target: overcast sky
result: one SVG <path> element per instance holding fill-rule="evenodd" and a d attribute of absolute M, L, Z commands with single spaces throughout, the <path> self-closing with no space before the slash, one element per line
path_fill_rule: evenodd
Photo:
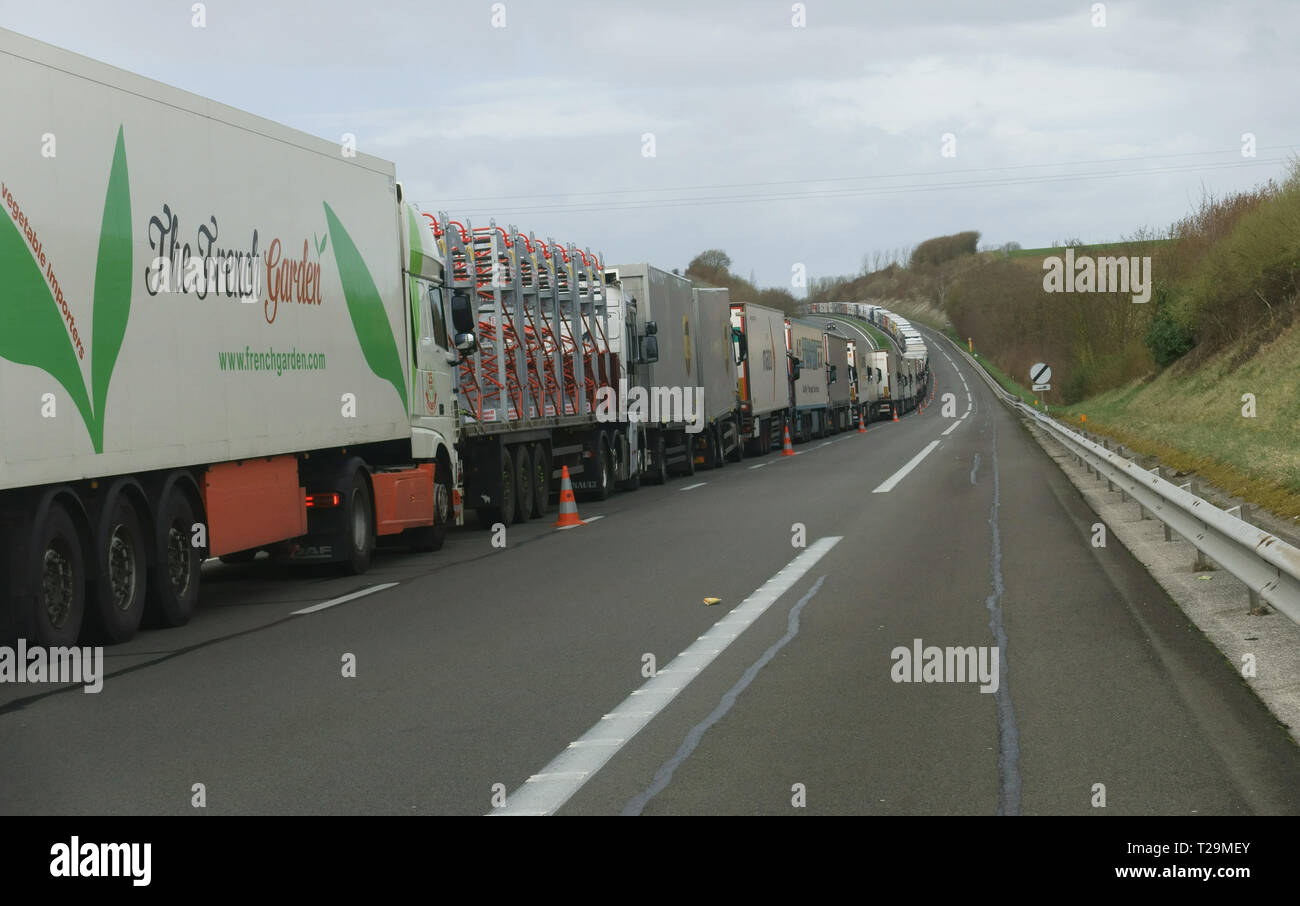
<path fill-rule="evenodd" d="M 1281 176 L 1300 139 L 1295 91 L 1300 82 L 1300 2 L 1106 2 L 1104 28 L 1094 25 L 1096 3 L 1047 0 L 915 0 L 897 3 L 556 0 L 373 2 L 208 0 L 205 28 L 194 28 L 191 1 L 0 2 L 0 25 L 333 140 L 353 132 L 360 150 L 395 162 L 408 199 L 486 224 L 488 218 L 602 251 L 608 264 L 646 260 L 665 268 L 682 267 L 703 248 L 725 248 L 736 272 L 768 285 L 790 286 L 792 264 L 803 263 L 811 277 L 858 271 L 865 253 L 907 246 L 934 235 L 976 228 L 990 246 L 1013 240 L 1031 248 L 1074 237 L 1090 242 L 1121 238 L 1142 227 L 1167 228 L 1207 191 L 1218 194 Z M 1242 135 L 1256 135 L 1257 157 L 1242 157 Z M 955 135 L 955 156 L 943 156 L 944 134 Z M 494 7 L 504 7 L 504 27 L 494 27 Z"/>

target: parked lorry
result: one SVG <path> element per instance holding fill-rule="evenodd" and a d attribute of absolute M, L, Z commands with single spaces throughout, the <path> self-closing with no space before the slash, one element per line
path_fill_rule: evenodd
<path fill-rule="evenodd" d="M 728 461 L 740 461 L 744 454 L 739 419 L 736 374 L 730 315 L 729 291 L 725 288 L 694 288 L 695 312 L 698 331 L 695 347 L 697 358 L 697 379 L 703 391 L 703 414 L 700 431 L 696 433 L 694 454 L 697 464 L 709 468 L 720 467 Z"/>
<path fill-rule="evenodd" d="M 829 431 L 829 399 L 822 328 L 813 322 L 797 319 L 787 319 L 786 326 L 787 345 L 791 358 L 790 392 L 791 426 L 792 438 L 796 443 L 823 436 Z"/>
<path fill-rule="evenodd" d="M 546 514 L 562 468 L 568 467 L 575 491 L 605 500 L 616 487 L 636 488 L 641 474 L 641 433 L 630 422 L 619 387 L 639 361 L 624 345 L 629 334 L 616 283 L 590 251 L 546 241 L 494 224 L 479 229 L 441 215 L 411 224 L 412 238 L 431 235 L 453 312 L 473 310 L 457 330 L 467 332 L 471 341 L 455 365 L 455 405 L 463 480 L 460 491 L 483 525 L 508 524 Z"/>
<path fill-rule="evenodd" d="M 869 355 L 873 348 L 863 341 L 850 341 L 848 351 L 851 364 L 851 381 L 853 408 L 853 418 L 855 422 L 860 417 L 864 423 L 873 420 L 875 403 L 878 396 L 878 384 L 874 367 L 870 363 Z"/>
<path fill-rule="evenodd" d="M 877 349 L 868 353 L 868 364 L 874 373 L 876 380 L 877 394 L 871 405 L 871 420 L 889 418 L 902 413 L 899 386 L 901 382 L 901 373 L 898 368 L 896 353 L 885 349 Z"/>
<path fill-rule="evenodd" d="M 567 464 L 598 494 L 640 475 L 638 452 L 623 445 L 638 434 L 625 419 L 600 417 L 600 397 L 634 361 L 609 343 L 609 299 L 619 293 L 591 253 L 496 228 L 477 230 L 421 214 L 403 200 L 392 164 L 0 29 L 0 80 L 25 87 L 6 106 L 6 143 L 57 135 L 58 155 L 6 154 L 0 165 L 0 518 L 0 635 L 55 645 L 72 644 L 83 631 L 110 642 L 130 638 L 146 615 L 159 626 L 185 623 L 196 606 L 204 558 L 247 560 L 263 549 L 285 559 L 333 562 L 362 573 L 380 539 L 435 550 L 469 504 L 486 521 L 508 522 L 546 511 L 559 467 Z"/>
<path fill-rule="evenodd" d="M 695 441 L 702 432 L 702 410 L 695 411 L 697 396 L 691 391 L 701 386 L 696 348 L 700 337 L 693 285 L 688 279 L 645 263 L 612 266 L 607 271 L 607 290 L 614 306 L 626 312 L 628 337 L 653 347 L 654 354 L 637 367 L 627 389 L 647 401 L 649 411 L 636 422 L 644 451 L 643 463 L 645 478 L 653 483 L 663 483 L 672 474 L 692 475 L 695 471 Z"/>
<path fill-rule="evenodd" d="M 746 302 L 730 304 L 730 313 L 735 348 L 737 389 L 741 430 L 748 443 L 748 452 L 758 455 L 765 454 L 776 444 L 781 442 L 790 404 L 790 372 L 786 342 L 786 319 L 782 311 Z"/>
<path fill-rule="evenodd" d="M 828 408 L 829 430 L 834 433 L 846 430 L 850 425 L 853 403 L 853 393 L 851 385 L 851 364 L 849 356 L 849 342 L 847 338 L 834 333 L 827 332 L 824 336 L 824 346 L 828 399 Z"/>

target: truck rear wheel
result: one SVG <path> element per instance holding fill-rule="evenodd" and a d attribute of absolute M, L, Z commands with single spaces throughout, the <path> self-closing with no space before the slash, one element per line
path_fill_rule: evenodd
<path fill-rule="evenodd" d="M 34 531 L 28 569 L 28 592 L 20 602 L 25 611 L 20 616 L 23 634 L 36 643 L 47 647 L 75 645 L 81 632 L 85 611 L 86 572 L 81 541 L 72 518 L 63 506 L 53 502 Z"/>
<path fill-rule="evenodd" d="M 159 507 L 154 544 L 154 567 L 151 572 L 148 598 L 146 602 L 146 617 L 151 624 L 169 627 L 185 625 L 191 617 L 197 600 L 200 581 L 200 552 L 191 542 L 195 518 L 191 503 L 179 484 L 173 484 L 168 488 Z"/>
<path fill-rule="evenodd" d="M 513 460 L 508 447 L 501 448 L 501 477 L 499 506 L 484 507 L 477 510 L 480 523 L 487 529 L 499 523 L 507 527 L 514 523 L 515 507 L 515 481 Z"/>
<path fill-rule="evenodd" d="M 358 575 L 369 569 L 375 544 L 375 533 L 371 492 L 365 471 L 357 468 L 345 494 L 344 519 L 348 553 L 343 565 L 347 574 Z"/>
<path fill-rule="evenodd" d="M 551 469 L 549 456 L 544 445 L 539 443 L 533 446 L 531 459 L 534 476 L 533 482 L 534 504 L 534 512 L 537 517 L 544 517 L 550 510 L 550 497 Z"/>
<path fill-rule="evenodd" d="M 608 499 L 612 492 L 615 479 L 613 454 L 606 435 L 602 433 L 598 441 L 596 456 L 593 466 L 595 470 L 595 483 L 592 493 L 594 499 L 600 501 Z"/>
<path fill-rule="evenodd" d="M 94 593 L 89 611 L 97 635 L 113 644 L 127 641 L 135 635 L 143 617 L 147 588 L 146 543 L 136 511 L 125 495 L 118 494 L 111 500 L 98 520 L 95 537 L 95 553 L 98 559 Z"/>
<path fill-rule="evenodd" d="M 684 434 L 681 439 L 685 446 L 685 454 L 684 461 L 679 467 L 679 473 L 681 476 L 688 477 L 695 475 L 696 471 L 695 454 L 695 445 L 696 435 Z"/>
<path fill-rule="evenodd" d="M 697 452 L 701 461 L 696 466 L 708 470 L 718 467 L 718 447 L 716 431 L 714 427 L 709 427 L 701 434 L 691 437 L 692 451 Z"/>
<path fill-rule="evenodd" d="M 518 522 L 524 522 L 532 517 L 535 502 L 532 484 L 532 467 L 527 445 L 522 444 L 514 447 L 516 486 L 516 517 Z"/>

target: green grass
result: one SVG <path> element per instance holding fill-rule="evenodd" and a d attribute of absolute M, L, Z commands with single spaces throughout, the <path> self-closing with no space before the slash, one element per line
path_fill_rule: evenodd
<path fill-rule="evenodd" d="M 1007 391 L 1021 398 L 1024 403 L 1032 405 L 1037 396 L 1031 389 L 1014 380 L 990 360 L 976 352 L 975 357 L 990 375 Z"/>
<path fill-rule="evenodd" d="M 835 315 L 857 326 L 868 334 L 876 343 L 878 348 L 888 349 L 893 348 L 887 336 L 881 331 L 868 322 L 850 316 L 840 315 Z"/>
<path fill-rule="evenodd" d="M 1240 497 L 1286 518 L 1300 518 L 1300 370 L 1295 364 L 1300 357 L 1300 325 L 1281 332 L 1240 367 L 1230 367 L 1239 350 L 1232 346 L 1195 369 L 1170 367 L 1149 381 L 1138 381 L 1053 412 L 1077 426 L 1086 414 L 1086 428 L 1110 437 L 1139 452 L 1152 455 L 1173 468 L 1197 474 L 1229 494 Z M 1256 417 L 1244 417 L 1242 396 L 1254 393 Z"/>

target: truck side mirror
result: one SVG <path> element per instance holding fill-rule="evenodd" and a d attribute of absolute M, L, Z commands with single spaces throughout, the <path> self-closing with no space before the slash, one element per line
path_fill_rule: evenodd
<path fill-rule="evenodd" d="M 466 332 L 457 334 L 455 343 L 457 350 L 463 354 L 467 355 L 477 349 L 477 341 L 475 336 L 471 333 Z"/>
<path fill-rule="evenodd" d="M 837 381 L 837 365 L 830 365 L 829 383 L 832 384 Z"/>
<path fill-rule="evenodd" d="M 747 337 L 741 330 L 732 328 L 733 338 L 736 343 L 736 364 L 738 365 L 746 361 L 748 356 L 747 343 Z"/>
<path fill-rule="evenodd" d="M 657 337 L 651 334 L 644 337 L 642 344 L 643 354 L 643 362 L 646 364 L 652 364 L 658 361 L 658 352 Z M 653 322 L 647 323 L 647 329 L 650 327 Z"/>
<path fill-rule="evenodd" d="M 791 354 L 790 357 L 791 375 L 791 379 L 795 380 L 799 379 L 801 372 L 801 364 L 799 359 Z"/>
<path fill-rule="evenodd" d="M 466 334 L 473 335 L 476 324 L 476 319 L 471 300 L 468 294 L 459 291 L 452 294 L 451 309 L 453 325 L 457 335 L 456 344 L 460 350 L 460 337 Z"/>
<path fill-rule="evenodd" d="M 647 337 L 657 335 L 657 323 L 651 320 L 646 322 L 645 327 L 645 333 Z"/>

